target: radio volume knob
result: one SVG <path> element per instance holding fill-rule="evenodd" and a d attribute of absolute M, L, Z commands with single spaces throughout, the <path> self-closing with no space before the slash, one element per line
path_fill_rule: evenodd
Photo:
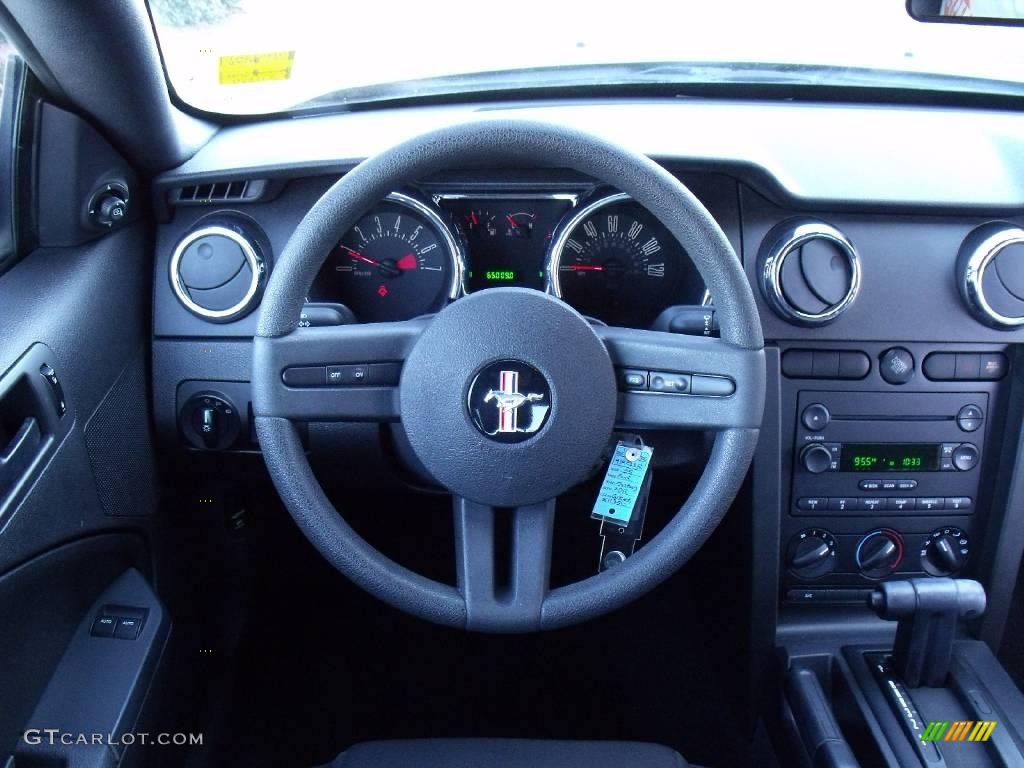
<path fill-rule="evenodd" d="M 832 455 L 829 449 L 823 445 L 819 444 L 814 444 L 808 446 L 803 449 L 800 455 L 800 461 L 805 470 L 813 474 L 819 474 L 829 470 L 832 463 Z"/>

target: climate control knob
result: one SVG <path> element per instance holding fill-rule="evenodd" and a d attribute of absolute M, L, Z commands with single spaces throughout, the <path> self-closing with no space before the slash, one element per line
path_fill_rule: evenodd
<path fill-rule="evenodd" d="M 817 444 L 807 446 L 803 449 L 800 455 L 800 460 L 803 467 L 809 472 L 813 474 L 819 474 L 829 470 L 832 462 L 832 455 L 828 448 L 823 445 Z"/>
<path fill-rule="evenodd" d="M 921 560 L 923 569 L 932 576 L 950 576 L 960 571 L 966 562 L 969 554 L 969 541 L 966 535 L 960 528 L 952 527 L 944 527 L 936 530 L 926 539 L 921 552 Z"/>
<path fill-rule="evenodd" d="M 855 555 L 856 561 L 862 575 L 872 579 L 879 579 L 894 572 L 902 562 L 904 554 L 904 543 L 901 535 L 892 529 L 882 528 L 868 533 L 861 539 Z"/>
<path fill-rule="evenodd" d="M 836 542 L 834 537 L 829 531 L 819 528 L 812 528 L 799 532 L 790 542 L 787 553 L 787 562 L 790 572 L 798 577 L 808 579 L 820 577 L 834 570 L 836 565 Z"/>

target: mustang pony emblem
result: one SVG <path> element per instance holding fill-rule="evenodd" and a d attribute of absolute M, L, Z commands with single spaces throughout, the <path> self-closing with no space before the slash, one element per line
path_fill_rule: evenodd
<path fill-rule="evenodd" d="M 493 362 L 483 368 L 476 376 L 470 385 L 467 395 L 467 405 L 468 415 L 479 432 L 496 442 L 509 444 L 522 442 L 531 438 L 542 429 L 550 415 L 553 403 L 553 393 L 543 374 L 531 365 L 517 360 L 507 359 Z"/>
<path fill-rule="evenodd" d="M 503 369 L 500 373 L 500 390 L 491 389 L 486 393 L 483 402 L 488 403 L 494 400 L 499 408 L 499 420 L 497 432 L 502 433 L 514 433 L 519 431 L 518 418 L 518 408 L 525 403 L 542 400 L 545 395 L 537 393 L 519 393 L 519 372 Z"/>

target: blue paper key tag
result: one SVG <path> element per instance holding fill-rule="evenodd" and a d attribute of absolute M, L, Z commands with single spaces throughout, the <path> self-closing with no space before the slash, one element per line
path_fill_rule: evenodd
<path fill-rule="evenodd" d="M 638 445 L 620 441 L 614 451 L 591 515 L 593 519 L 605 520 L 624 526 L 628 525 L 642 488 L 653 454 L 653 448 L 645 445 Z"/>

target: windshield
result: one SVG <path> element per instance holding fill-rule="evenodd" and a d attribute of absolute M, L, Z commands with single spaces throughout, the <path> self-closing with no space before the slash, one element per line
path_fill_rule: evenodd
<path fill-rule="evenodd" d="M 204 111 L 239 114 L 270 113 L 310 106 L 339 105 L 408 97 L 532 88 L 642 84 L 758 83 L 848 85 L 952 90 L 1024 95 L 1024 28 L 918 22 L 909 16 L 902 0 L 708 0 L 624 0 L 620 3 L 573 0 L 520 0 L 505 4 L 464 4 L 398 0 L 355 2 L 347 0 L 149 0 L 170 83 L 180 99 Z M 1024 15 L 1024 0 L 937 0 L 936 6 L 957 13 L 991 3 L 1010 8 L 1010 14 Z"/>

